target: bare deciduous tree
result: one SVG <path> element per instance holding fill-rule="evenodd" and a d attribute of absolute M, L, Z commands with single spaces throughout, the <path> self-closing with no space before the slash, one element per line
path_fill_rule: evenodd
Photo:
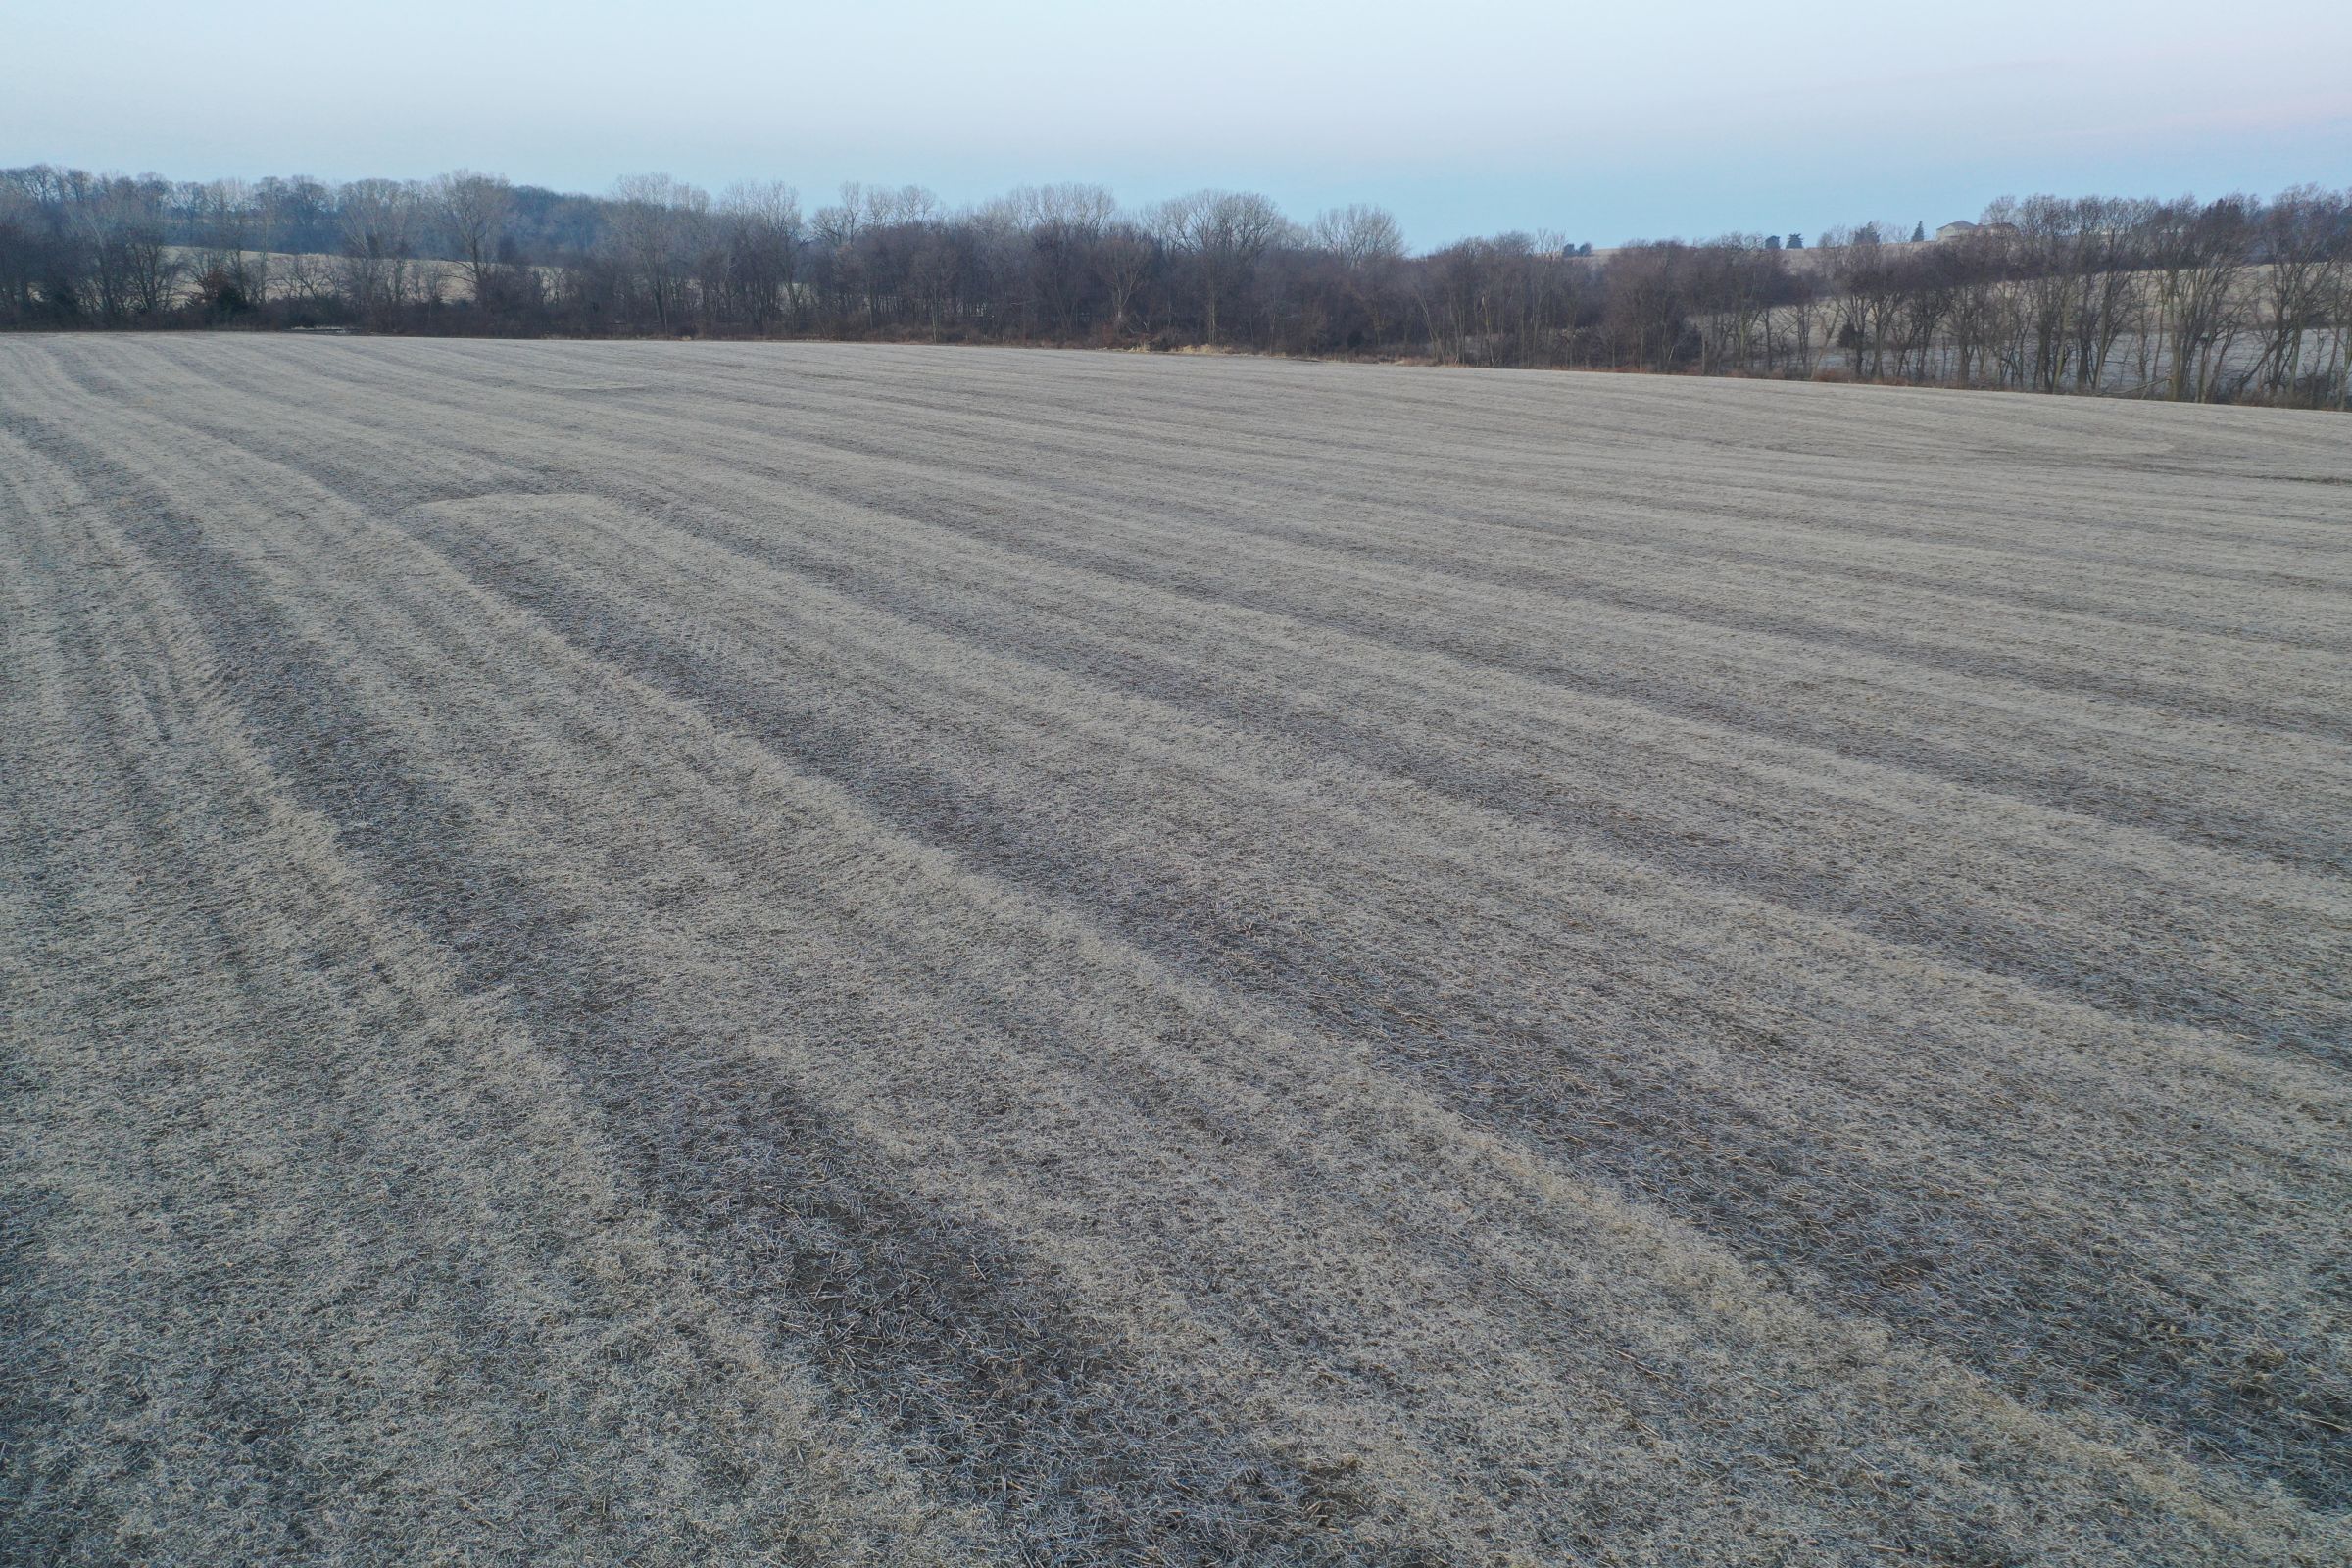
<path fill-rule="evenodd" d="M 804 225 L 797 190 L 779 182 L 739 182 L 723 193 L 718 209 L 723 266 L 722 283 L 728 314 L 757 333 L 777 331 L 795 312 L 797 274 Z"/>
<path fill-rule="evenodd" d="M 625 176 L 615 184 L 611 228 L 612 249 L 621 263 L 623 287 L 628 297 L 639 304 L 657 330 L 667 334 L 685 323 L 686 287 L 697 262 L 710 203 L 707 192 L 662 173 Z"/>
<path fill-rule="evenodd" d="M 1061 337 L 1076 337 L 1085 292 L 1097 278 L 1096 252 L 1116 213 L 1116 202 L 1108 190 L 1098 185 L 1064 184 L 1022 188 L 1012 194 L 1006 218 L 1026 230 L 1029 240 L 1031 273 L 1041 308 Z"/>
<path fill-rule="evenodd" d="M 431 215 L 449 254 L 463 270 L 472 299 L 480 306 L 493 302 L 500 247 L 513 207 L 513 187 L 505 178 L 461 170 L 441 176 L 431 186 Z"/>
<path fill-rule="evenodd" d="M 1165 202 L 1154 213 L 1154 225 L 1165 247 L 1188 260 L 1200 287 L 1205 341 L 1218 342 L 1220 310 L 1242 287 L 1256 260 L 1270 247 L 1288 236 L 1292 226 L 1273 202 L 1259 194 L 1202 190 Z"/>

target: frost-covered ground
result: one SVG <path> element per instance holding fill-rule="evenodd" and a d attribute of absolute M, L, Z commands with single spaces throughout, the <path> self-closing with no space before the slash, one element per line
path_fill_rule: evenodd
<path fill-rule="evenodd" d="M 2347 1016 L 2352 1016 L 2352 426 L 2321 415 L 1805 385 L 857 346 L 314 341 L 191 336 L 0 339 L 0 1555 L 13 1562 L 1605 1563 L 2338 1563 L 2352 1547 Z"/>

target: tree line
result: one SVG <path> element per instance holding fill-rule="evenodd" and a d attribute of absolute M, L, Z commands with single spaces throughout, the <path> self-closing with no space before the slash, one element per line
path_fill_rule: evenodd
<path fill-rule="evenodd" d="M 174 182 L 40 166 L 0 171 L 0 326 L 36 329 L 188 326 L 313 327 L 441 334 L 776 336 L 1180 348 L 1422 359 L 1438 363 L 1862 379 L 2344 408 L 2352 391 L 2352 193 L 2302 186 L 2266 199 L 2006 198 L 1944 239 L 1873 222 L 1821 234 L 1639 242 L 1600 253 L 1552 233 L 1507 233 L 1412 253 L 1393 216 L 1376 206 L 1347 206 L 1298 222 L 1262 195 L 1206 189 L 1131 212 L 1099 185 L 1043 185 L 956 210 L 919 187 L 848 188 L 811 210 L 785 184 L 740 183 L 717 196 L 660 174 L 626 177 L 604 197 L 561 193 L 465 170 L 427 180 Z"/>

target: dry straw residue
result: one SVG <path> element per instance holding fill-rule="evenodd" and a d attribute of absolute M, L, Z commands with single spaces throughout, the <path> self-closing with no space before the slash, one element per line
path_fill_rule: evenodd
<path fill-rule="evenodd" d="M 0 942 L 8 1244 L 0 1289 L 0 1556 L 17 1562 L 2313 1563 L 2352 1550 L 2352 1386 L 2343 1268 L 2352 739 L 2352 451 L 2325 416 L 1773 384 L 1421 373 L 1265 362 L 881 348 L 94 338 L 0 342 Z"/>

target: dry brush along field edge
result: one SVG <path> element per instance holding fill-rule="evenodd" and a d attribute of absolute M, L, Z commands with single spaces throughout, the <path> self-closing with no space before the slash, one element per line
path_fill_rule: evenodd
<path fill-rule="evenodd" d="M 554 344 L 117 336 L 0 339 L 1 1553 L 11 1562 L 1597 1563 L 2339 1564 L 2351 1553 L 2352 440 L 2328 416 L 1838 387 L 827 345 Z"/>

